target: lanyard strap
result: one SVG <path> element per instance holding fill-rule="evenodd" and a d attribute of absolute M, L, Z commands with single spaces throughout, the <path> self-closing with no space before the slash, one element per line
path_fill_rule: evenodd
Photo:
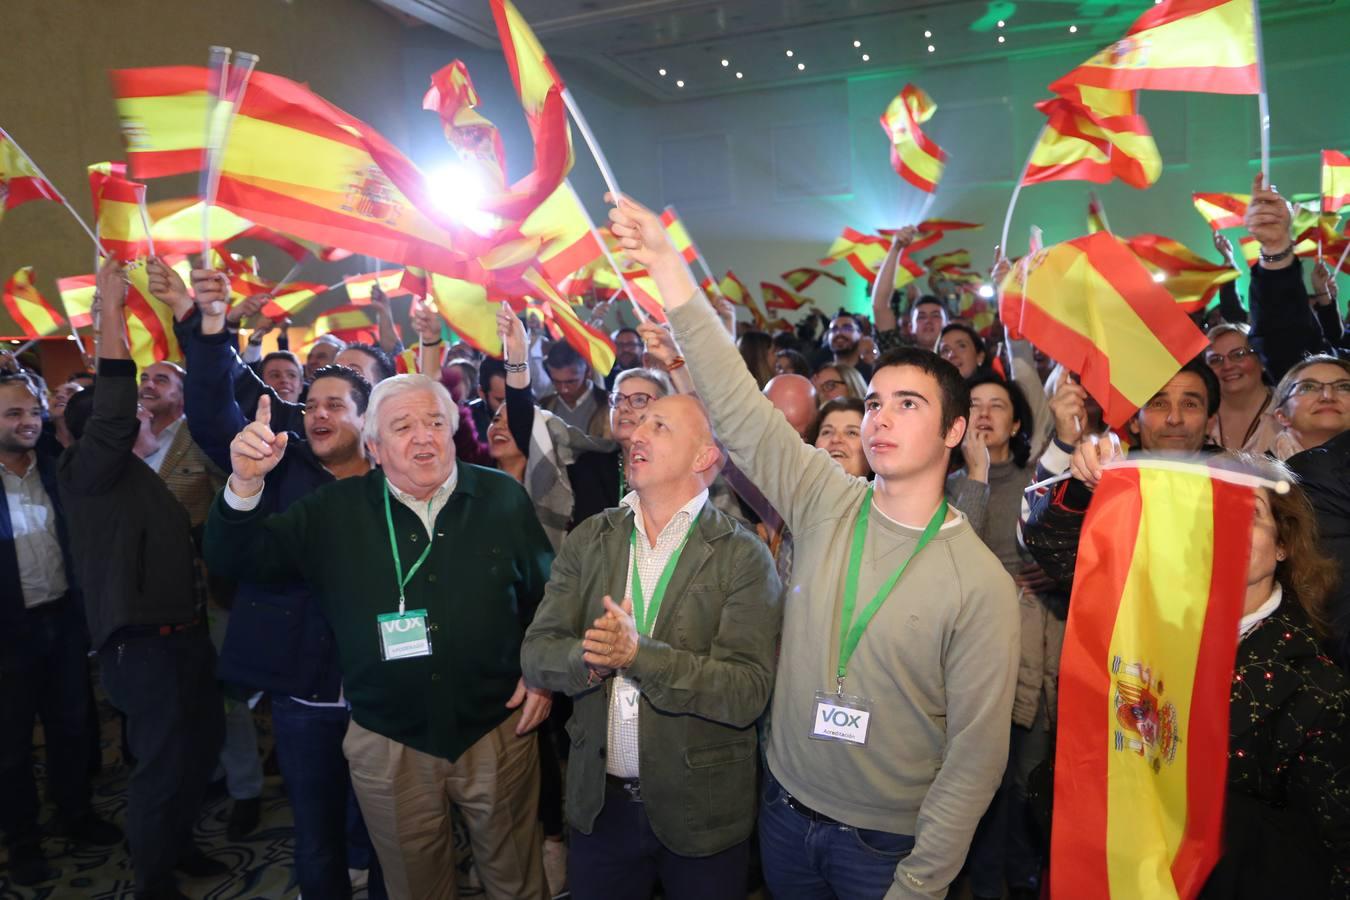
<path fill-rule="evenodd" d="M 653 593 L 650 608 L 646 606 L 640 575 L 640 568 L 637 556 L 637 537 L 638 529 L 636 520 L 630 538 L 630 550 L 633 575 L 631 588 L 635 623 L 639 633 L 649 635 L 658 615 L 666 590 L 685 547 L 698 522 L 698 516 L 695 517 L 681 542 L 666 564 Z"/>
<path fill-rule="evenodd" d="M 386 479 L 384 483 L 384 508 L 391 550 L 395 566 L 399 593 L 399 613 L 401 617 L 405 612 L 405 588 L 429 556 L 434 538 L 429 536 L 427 546 L 405 576 L 403 572 L 399 550 L 392 520 L 389 485 Z M 428 515 L 432 507 L 432 500 L 428 500 Z"/>
<path fill-rule="evenodd" d="M 838 690 L 841 694 L 848 663 L 866 629 L 912 561 L 934 537 L 946 517 L 948 507 L 945 497 L 920 536 L 914 549 L 861 612 L 855 621 L 854 616 L 863 553 L 872 503 L 873 490 L 869 488 L 856 518 L 845 586 L 839 633 L 840 642 L 837 672 Z"/>

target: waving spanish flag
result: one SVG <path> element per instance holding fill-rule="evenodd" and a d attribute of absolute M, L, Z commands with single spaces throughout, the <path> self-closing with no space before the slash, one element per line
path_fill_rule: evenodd
<path fill-rule="evenodd" d="M 48 200 L 61 203 L 61 198 L 52 184 L 43 177 L 19 146 L 4 130 L 0 128 L 0 216 L 5 211 L 34 200 Z"/>
<path fill-rule="evenodd" d="M 1050 885 L 1052 896 L 1084 898 L 1195 898 L 1221 854 L 1228 746 L 1230 691 L 1245 589 L 1256 490 L 1241 476 L 1194 464 L 1134 459 L 1108 467 L 1094 492 L 1082 532 L 1061 662 Z"/>
<path fill-rule="evenodd" d="M 934 193 L 944 170 L 947 154 L 942 148 L 924 134 L 919 125 L 931 119 L 938 107 L 923 90 L 912 84 L 907 84 L 891 102 L 881 117 L 881 125 L 891 142 L 891 163 L 897 174 L 916 187 L 928 193 Z"/>
<path fill-rule="evenodd" d="M 1061 96 L 1038 102 L 1035 107 L 1047 116 L 1047 121 L 1029 162 L 1022 185 L 1058 180 L 1083 180 L 1105 184 L 1116 177 L 1135 188 L 1144 189 L 1157 181 L 1162 169 L 1161 159 L 1145 119 L 1137 113 L 1137 98 L 1133 92 L 1083 88 L 1073 98 Z"/>
<path fill-rule="evenodd" d="M 1226 264 L 1217 264 L 1203 258 L 1176 240 L 1153 234 L 1144 234 L 1128 238 L 1129 247 L 1155 275 L 1155 280 L 1161 275 L 1161 284 L 1173 297 L 1183 311 L 1189 314 L 1203 310 L 1218 291 L 1221 285 L 1237 280 L 1240 275 L 1237 270 Z"/>
<path fill-rule="evenodd" d="M 1336 213 L 1344 207 L 1350 205 L 1350 157 L 1340 151 L 1324 150 L 1321 155 L 1322 161 L 1322 212 L 1327 213 Z"/>
<path fill-rule="evenodd" d="M 1049 86 L 1054 93 L 1062 93 L 1072 85 L 1125 90 L 1147 89 L 1232 94 L 1259 94 L 1261 89 L 1253 0 L 1165 0 L 1148 8 L 1133 24 L 1125 36 L 1096 55 Z"/>
<path fill-rule="evenodd" d="M 26 266 L 17 270 L 5 285 L 3 295 L 3 305 L 20 329 L 23 337 L 38 338 L 53 334 L 66 322 L 60 314 L 39 292 L 33 282 L 33 267 Z"/>
<path fill-rule="evenodd" d="M 1214 231 L 1243 226 L 1247 209 L 1250 202 L 1250 194 L 1222 193 L 1192 193 L 1193 205 Z"/>
<path fill-rule="evenodd" d="M 1014 333 L 1024 336 L 1070 370 L 1080 373 L 1081 383 L 1103 408 L 1103 419 L 1112 427 L 1121 426 L 1188 361 L 1205 349 L 1208 341 L 1171 296 L 1153 277 L 1126 243 L 1107 232 L 1099 232 L 1036 252 L 1032 258 L 1014 267 L 1005 280 L 1000 316 Z"/>

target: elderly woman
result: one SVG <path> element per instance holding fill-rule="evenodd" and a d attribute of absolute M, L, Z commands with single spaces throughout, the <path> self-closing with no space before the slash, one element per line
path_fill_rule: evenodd
<path fill-rule="evenodd" d="M 1245 325 L 1220 324 L 1209 331 L 1210 345 L 1203 358 L 1218 378 L 1220 385 L 1220 406 L 1209 439 L 1228 450 L 1241 450 L 1256 454 L 1266 453 L 1273 448 L 1281 427 L 1275 416 L 1274 407 L 1275 394 L 1267 381 L 1259 356 L 1248 340 L 1249 328 Z"/>
<path fill-rule="evenodd" d="M 1333 437 L 1350 428 L 1350 361 L 1327 355 L 1317 355 L 1305 359 L 1290 368 L 1275 389 L 1276 402 L 1275 417 L 1283 428 L 1274 441 L 1272 451 L 1277 458 L 1285 460 L 1297 453 L 1320 446 Z"/>

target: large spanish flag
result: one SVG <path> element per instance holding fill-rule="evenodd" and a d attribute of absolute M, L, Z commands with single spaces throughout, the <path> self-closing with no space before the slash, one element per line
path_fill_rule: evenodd
<path fill-rule="evenodd" d="M 61 198 L 52 184 L 44 178 L 15 141 L 4 130 L 0 128 L 0 216 L 5 211 L 33 200 L 50 200 L 61 203 Z"/>
<path fill-rule="evenodd" d="M 934 193 L 945 168 L 947 153 L 923 132 L 920 125 L 932 118 L 938 107 L 928 94 L 915 85 L 907 83 L 886 108 L 881 117 L 880 122 L 891 143 L 891 163 L 897 174 L 916 187 L 928 193 Z"/>
<path fill-rule="evenodd" d="M 1187 362 L 1205 349 L 1208 341 L 1164 287 L 1158 283 L 1126 243 L 1107 232 L 1100 232 L 1041 250 L 1023 264 L 1015 265 L 1004 281 L 1000 317 L 1014 334 L 1026 337 L 1069 370 L 1080 373 L 1082 384 L 1103 408 L 1104 422 L 1119 428 Z"/>
<path fill-rule="evenodd" d="M 1193 205 L 1214 231 L 1243 226 L 1247 209 L 1251 199 L 1250 194 L 1222 193 L 1207 193 L 1197 192 L 1192 194 Z"/>
<path fill-rule="evenodd" d="M 66 321 L 60 314 L 39 292 L 33 282 L 33 266 L 24 266 L 17 270 L 5 285 L 3 293 L 3 305 L 20 329 L 23 337 L 37 338 L 55 334 Z"/>
<path fill-rule="evenodd" d="M 1350 158 L 1344 153 L 1332 150 L 1324 150 L 1321 155 L 1322 165 L 1321 191 L 1322 195 L 1322 212 L 1327 213 L 1336 213 L 1344 207 L 1350 205 Z"/>
<path fill-rule="evenodd" d="M 1204 309 L 1217 292 L 1220 286 L 1238 279 L 1239 271 L 1226 264 L 1217 264 L 1203 258 L 1176 240 L 1153 234 L 1144 234 L 1128 238 L 1129 247 L 1145 264 L 1186 313 L 1193 313 Z"/>
<path fill-rule="evenodd" d="M 296 83 L 268 73 L 254 71 L 233 121 L 227 144 L 221 152 L 221 171 L 217 203 L 249 221 L 320 244 L 341 247 L 381 259 L 457 273 L 468 255 L 482 251 L 488 243 L 452 221 L 432 203 L 424 175 L 373 128 Z M 200 166 L 207 70 L 199 67 L 166 67 L 115 71 L 111 74 L 132 170 L 134 174 L 166 174 Z M 190 125 L 198 152 L 185 154 L 178 145 Z"/>
<path fill-rule="evenodd" d="M 1083 180 L 1105 184 L 1116 177 L 1135 188 L 1144 189 L 1157 181 L 1162 169 L 1161 158 L 1145 120 L 1137 111 L 1137 98 L 1133 92 L 1089 88 L 1078 90 L 1076 98 L 1061 96 L 1038 102 L 1035 107 L 1047 116 L 1047 121 L 1035 147 L 1022 181 L 1024 185 L 1056 180 Z"/>
<path fill-rule="evenodd" d="M 1221 854 L 1228 743 L 1229 696 L 1245 590 L 1255 491 L 1240 475 L 1175 461 L 1135 460 L 1108 468 L 1095 491 L 1082 532 L 1061 662 L 1050 887 L 1052 896 L 1080 898 L 1194 898 Z"/>
<path fill-rule="evenodd" d="M 1253 0 L 1165 0 L 1148 8 L 1133 24 L 1125 36 L 1049 86 L 1053 92 L 1061 93 L 1070 86 L 1079 85 L 1126 90 L 1144 89 L 1234 94 L 1259 94 L 1261 89 Z"/>

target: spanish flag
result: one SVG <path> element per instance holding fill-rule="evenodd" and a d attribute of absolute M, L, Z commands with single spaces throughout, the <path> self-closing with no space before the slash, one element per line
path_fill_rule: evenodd
<path fill-rule="evenodd" d="M 1196 209 L 1207 222 L 1214 231 L 1244 226 L 1245 216 L 1251 198 L 1249 194 L 1223 193 L 1197 193 L 1192 194 L 1193 203 Z"/>
<path fill-rule="evenodd" d="M 48 200 L 61 203 L 61 198 L 52 184 L 43 177 L 19 146 L 4 130 L 0 128 L 0 216 L 6 211 L 33 200 Z"/>
<path fill-rule="evenodd" d="M 1133 459 L 1108 468 L 1095 490 L 1081 537 L 1061 663 L 1050 886 L 1052 896 L 1083 898 L 1195 898 L 1221 854 L 1228 745 L 1230 691 L 1245 588 L 1256 490 L 1240 475 L 1189 463 Z"/>
<path fill-rule="evenodd" d="M 835 282 L 841 286 L 845 285 L 845 278 L 818 268 L 803 267 L 793 269 L 781 274 L 780 278 L 797 291 L 805 290 L 822 277 Z"/>
<path fill-rule="evenodd" d="M 249 221 L 322 245 L 340 247 L 381 259 L 457 272 L 466 258 L 486 248 L 489 243 L 451 221 L 431 200 L 425 178 L 396 148 L 369 126 L 296 83 L 267 73 L 254 72 L 236 112 L 227 144 L 220 152 L 221 171 L 217 203 Z M 168 174 L 200 167 L 207 70 L 199 67 L 166 67 L 113 71 L 112 78 L 132 170 L 138 174 Z M 190 130 L 195 136 L 196 153 L 182 153 L 181 136 Z"/>
<path fill-rule="evenodd" d="M 24 338 L 38 338 L 56 333 L 66 321 L 59 312 L 42 296 L 33 283 L 33 266 L 25 266 L 17 270 L 5 285 L 3 296 L 3 305 L 20 329 Z"/>
<path fill-rule="evenodd" d="M 1000 317 L 1015 335 L 1024 336 L 1072 371 L 1080 373 L 1081 383 L 1103 407 L 1103 419 L 1112 427 L 1121 426 L 1163 386 L 1183 365 L 1207 347 L 1205 336 L 1122 240 L 1104 231 L 1047 248 L 1014 267 L 1004 282 Z"/>
<path fill-rule="evenodd" d="M 890 103 L 879 120 L 891 143 L 891 163 L 897 174 L 916 187 L 930 194 L 935 192 L 948 156 L 944 150 L 924 134 L 919 125 L 932 118 L 938 106 L 923 90 L 912 84 L 906 84 Z"/>
<path fill-rule="evenodd" d="M 1262 88 L 1256 43 L 1255 4 L 1250 0 L 1165 0 L 1148 8 L 1123 37 L 1050 85 L 1051 91 L 1061 94 L 1075 85 L 1122 90 L 1147 89 L 1232 94 L 1259 94 Z"/>
<path fill-rule="evenodd" d="M 1161 173 L 1161 159 L 1146 122 L 1137 112 L 1137 98 L 1133 92 L 1082 88 L 1076 99 L 1061 96 L 1038 102 L 1035 107 L 1047 116 L 1047 121 L 1035 147 L 1022 182 L 1026 185 L 1058 180 L 1083 180 L 1105 184 L 1116 177 L 1135 188 L 1144 189 L 1155 182 Z"/>
<path fill-rule="evenodd" d="M 1324 150 L 1321 155 L 1322 163 L 1322 213 L 1336 213 L 1346 206 L 1350 205 L 1350 157 L 1340 151 Z"/>
<path fill-rule="evenodd" d="M 1183 311 L 1189 314 L 1203 310 L 1218 291 L 1221 285 L 1237 280 L 1240 275 L 1237 270 L 1226 264 L 1217 264 L 1205 259 L 1174 239 L 1152 234 L 1144 234 L 1129 238 L 1127 242 L 1130 248 L 1154 275 L 1155 279 L 1171 294 Z"/>
<path fill-rule="evenodd" d="M 813 303 L 811 299 L 769 282 L 760 282 L 764 305 L 768 309 L 796 310 Z"/>

